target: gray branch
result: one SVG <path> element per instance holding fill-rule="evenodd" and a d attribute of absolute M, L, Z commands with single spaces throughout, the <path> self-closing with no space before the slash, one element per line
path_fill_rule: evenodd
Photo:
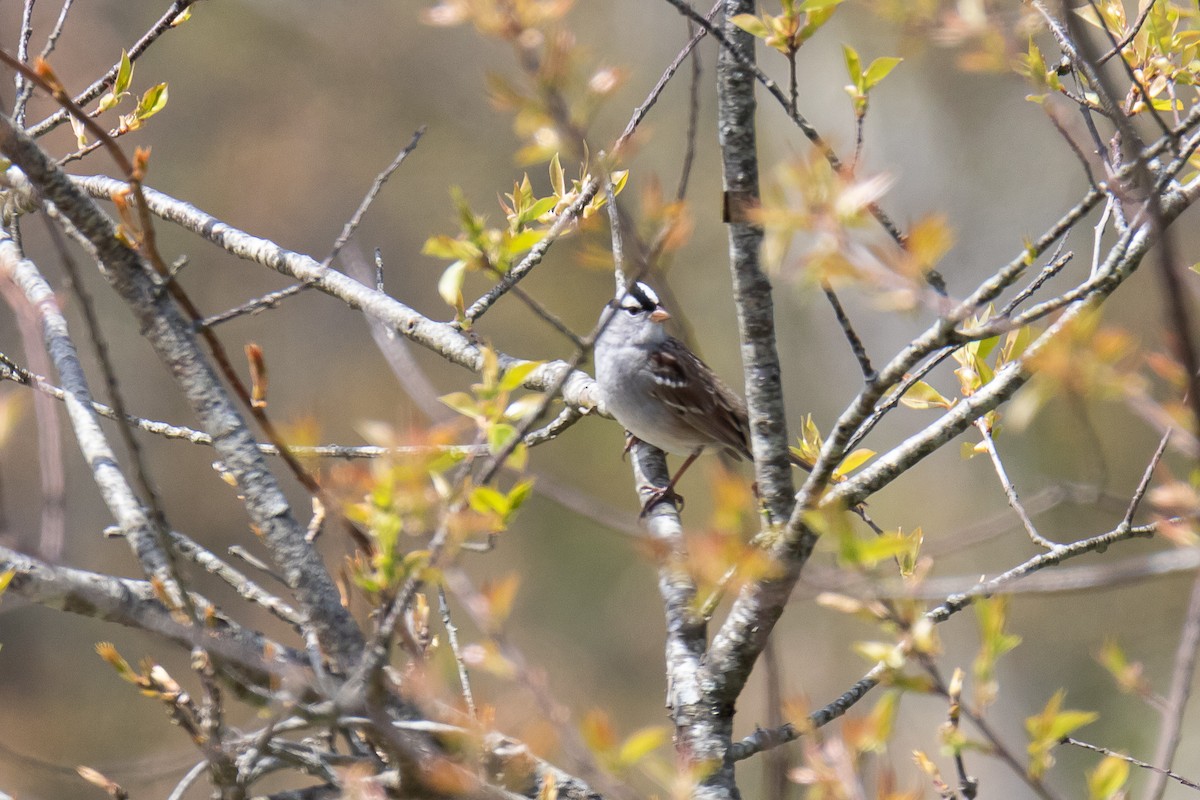
<path fill-rule="evenodd" d="M 64 396 L 66 410 L 82 454 L 105 503 L 125 535 L 145 573 L 161 582 L 176 603 L 183 602 L 182 588 L 176 581 L 171 563 L 146 509 L 124 475 L 99 423 L 83 368 L 52 289 L 32 262 L 25 258 L 5 229 L 0 229 L 0 273 L 13 281 L 34 311 L 42 326 L 42 336 L 65 389 Z"/>
<path fill-rule="evenodd" d="M 306 622 L 312 626 L 328 655 L 343 666 L 356 662 L 364 641 L 356 622 L 341 604 L 338 590 L 317 551 L 306 541 L 304 527 L 299 525 L 240 413 L 212 369 L 199 346 L 190 325 L 165 292 L 160 290 L 140 256 L 123 242 L 111 220 L 53 163 L 31 138 L 16 128 L 8 117 L 0 116 L 0 149 L 27 178 L 30 185 L 95 246 L 103 273 L 136 317 L 145 336 L 175 378 L 237 484 L 251 518 L 303 609 Z"/>
<path fill-rule="evenodd" d="M 759 261 L 763 229 L 751 216 L 760 204 L 756 144 L 754 76 L 745 64 L 754 62 L 754 37 L 728 21 L 736 14 L 755 12 L 753 0 L 726 0 L 724 33 L 731 45 L 721 49 L 717 63 L 718 125 L 724 171 L 725 207 L 734 298 L 737 308 L 755 474 L 764 504 L 774 520 L 781 521 L 789 517 L 794 501 L 780 365 L 777 352 L 771 287 Z M 735 57 L 734 48 L 741 52 L 741 58 Z"/>
<path fill-rule="evenodd" d="M 337 298 L 377 320 L 406 338 L 437 353 L 450 362 L 478 372 L 482 365 L 482 352 L 474 342 L 451 324 L 433 321 L 397 300 L 311 258 L 285 249 L 269 240 L 254 236 L 231 226 L 187 203 L 151 189 L 144 189 L 150 212 L 201 236 L 235 256 L 266 266 Z M 568 376 L 562 392 L 564 401 L 586 411 L 596 409 L 600 403 L 591 377 L 577 369 Z M 564 361 L 547 362 L 532 372 L 525 382 L 526 388 L 543 391 L 557 383 L 561 372 L 568 368 Z M 101 176 L 75 178 L 77 185 L 93 197 L 105 199 L 128 186 L 124 182 Z M 505 355 L 500 361 L 504 368 L 519 360 Z M 9 176 L 10 185 L 20 186 L 20 179 Z"/>
<path fill-rule="evenodd" d="M 12 570 L 14 574 L 5 594 L 10 597 L 18 597 L 45 607 L 118 624 L 151 633 L 187 648 L 201 647 L 219 662 L 236 667 L 257 682 L 267 686 L 268 679 L 291 678 L 306 670 L 307 657 L 302 653 L 274 642 L 219 615 L 212 617 L 210 626 L 201 627 L 180 623 L 171 610 L 160 602 L 150 582 L 126 579 L 46 563 L 0 545 L 0 572 Z M 205 598 L 192 594 L 197 607 L 212 606 Z M 273 653 L 270 661 L 264 654 Z"/>

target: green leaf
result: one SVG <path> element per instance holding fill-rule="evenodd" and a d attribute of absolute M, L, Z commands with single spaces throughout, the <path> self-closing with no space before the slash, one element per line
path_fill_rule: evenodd
<path fill-rule="evenodd" d="M 1060 690 L 1054 694 L 1040 713 L 1026 719 L 1025 726 L 1030 738 L 1028 749 L 1031 759 L 1028 769 L 1030 776 L 1041 778 L 1054 762 L 1052 752 L 1059 742 L 1079 728 L 1089 724 L 1097 719 L 1099 715 L 1094 712 L 1074 710 L 1060 710 L 1065 696 L 1065 690 Z"/>
<path fill-rule="evenodd" d="M 84 148 L 88 145 L 87 131 L 82 122 L 77 119 L 73 114 L 68 119 L 76 137 L 77 147 Z"/>
<path fill-rule="evenodd" d="M 867 462 L 876 454 L 876 451 L 865 448 L 859 448 L 844 458 L 835 471 L 836 476 L 845 475 L 853 471 Z"/>
<path fill-rule="evenodd" d="M 797 11 L 818 11 L 835 8 L 844 0 L 805 0 L 797 9 Z"/>
<path fill-rule="evenodd" d="M 910 552 L 912 545 L 908 537 L 898 532 L 889 532 L 865 541 L 858 541 L 857 553 L 860 563 L 870 567 L 886 559 L 895 558 Z"/>
<path fill-rule="evenodd" d="M 127 91 L 131 83 L 134 66 L 127 52 L 123 49 L 122 51 L 117 74 L 115 78 L 112 90 L 112 94 L 119 95 Z"/>
<path fill-rule="evenodd" d="M 510 516 L 516 512 L 526 501 L 532 494 L 534 482 L 532 479 L 519 482 L 508 493 L 509 512 Z"/>
<path fill-rule="evenodd" d="M 429 255 L 433 257 L 454 260 L 460 259 L 470 261 L 476 258 L 481 254 L 479 248 L 470 242 L 444 235 L 431 236 L 422 246 L 422 254 Z"/>
<path fill-rule="evenodd" d="M 549 171 L 551 186 L 554 193 L 555 197 L 560 198 L 566 194 L 565 180 L 558 153 L 556 152 L 550 160 Z"/>
<path fill-rule="evenodd" d="M 857 88 L 862 89 L 862 74 L 860 57 L 855 49 L 849 45 L 844 44 L 843 47 L 844 58 L 848 74 L 851 80 Z"/>
<path fill-rule="evenodd" d="M 438 281 L 437 288 L 439 295 L 447 304 L 457 309 L 462 306 L 462 290 L 468 265 L 466 261 L 458 260 L 448 266 Z"/>
<path fill-rule="evenodd" d="M 538 393 L 528 393 L 509 404 L 504 410 L 503 418 L 507 420 L 519 421 L 539 411 L 545 401 L 545 396 Z"/>
<path fill-rule="evenodd" d="M 470 395 L 464 392 L 455 392 L 443 396 L 439 398 L 440 401 L 455 411 L 465 416 L 476 418 L 481 417 L 481 412 L 474 398 Z"/>
<path fill-rule="evenodd" d="M 1057 742 L 1079 729 L 1093 722 L 1100 717 L 1096 711 L 1066 710 L 1055 715 L 1048 728 L 1049 734 L 1048 739 Z"/>
<path fill-rule="evenodd" d="M 769 30 L 766 24 L 758 17 L 752 14 L 738 14 L 729 19 L 732 23 L 746 32 L 757 38 L 764 39 L 769 35 Z"/>
<path fill-rule="evenodd" d="M 498 455 L 517 436 L 518 431 L 515 426 L 505 423 L 494 423 L 488 427 L 487 436 L 489 451 L 493 456 Z"/>
<path fill-rule="evenodd" d="M 527 209 L 523 212 L 522 217 L 523 220 L 535 221 L 543 215 L 553 210 L 558 201 L 554 196 L 549 196 L 536 201 Z"/>
<path fill-rule="evenodd" d="M 1116 800 L 1129 777 L 1130 765 L 1126 759 L 1117 756 L 1109 755 L 1094 770 L 1087 775 L 1087 781 L 1089 792 L 1089 800 Z"/>
<path fill-rule="evenodd" d="M 164 108 L 168 100 L 168 87 L 166 83 L 160 83 L 145 92 L 139 101 L 135 114 L 137 120 L 145 120 L 153 116 Z"/>
<path fill-rule="evenodd" d="M 488 486 L 478 486 L 471 492 L 468 502 L 472 509 L 483 514 L 491 512 L 503 518 L 509 514 L 511 507 L 508 497 L 496 489 Z"/>
<path fill-rule="evenodd" d="M 521 386 L 529 375 L 536 369 L 545 363 L 541 361 L 523 361 L 509 367 L 504 373 L 499 385 L 500 390 L 509 392 Z"/>
<path fill-rule="evenodd" d="M 865 88 L 869 89 L 873 87 L 883 80 L 903 59 L 899 57 L 881 57 L 875 59 L 866 70 L 864 77 Z"/>
<path fill-rule="evenodd" d="M 948 409 L 954 405 L 954 401 L 946 398 L 933 387 L 924 381 L 918 381 L 907 391 L 901 399 L 901 403 L 910 408 L 921 410 L 937 408 L 942 409 Z"/>
<path fill-rule="evenodd" d="M 542 240 L 545 237 L 546 231 L 537 229 L 527 229 L 516 234 L 510 235 L 506 242 L 507 249 L 510 254 L 522 253 L 530 249 Z"/>
<path fill-rule="evenodd" d="M 630 735 L 622 744 L 617 754 L 617 760 L 622 767 L 634 766 L 655 750 L 664 745 L 669 739 L 668 730 L 663 726 L 650 726 L 641 729 Z"/>
<path fill-rule="evenodd" d="M 614 196 L 619 195 L 626 185 L 629 174 L 629 170 L 619 170 L 610 174 L 610 181 L 613 186 L 613 192 Z"/>

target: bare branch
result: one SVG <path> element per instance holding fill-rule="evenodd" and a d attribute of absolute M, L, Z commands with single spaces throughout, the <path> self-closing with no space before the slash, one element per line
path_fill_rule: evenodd
<path fill-rule="evenodd" d="M 984 444 L 1005 494 L 1008 503 L 1017 515 L 1025 529 L 1031 541 L 1036 545 L 1051 550 L 1058 546 L 1042 536 L 1037 530 L 1031 518 L 1021 502 L 1016 489 L 1009 477 L 997 450 L 991 430 L 982 418 L 975 421 L 975 426 L 982 435 Z"/>
<path fill-rule="evenodd" d="M 139 255 L 125 245 L 111 221 L 60 171 L 27 135 L 15 128 L 7 118 L 0 115 L 0 149 L 20 170 L 46 202 L 50 203 L 95 245 L 97 256 L 105 268 L 105 274 L 136 316 L 146 337 L 169 368 L 204 427 L 214 438 L 215 446 L 230 474 L 236 478 L 248 511 L 304 609 L 308 623 L 317 631 L 328 654 L 345 665 L 356 661 L 364 640 L 355 622 L 341 603 L 339 594 L 318 553 L 304 539 L 304 532 L 291 513 L 286 499 L 262 457 L 240 414 L 201 352 L 189 325 L 171 299 L 160 293 Z M 90 414 L 84 400 L 79 408 Z"/>
<path fill-rule="evenodd" d="M 1196 671 L 1197 659 L 1200 655 L 1200 574 L 1193 585 L 1173 663 L 1170 686 L 1166 696 L 1166 704 L 1162 714 L 1158 741 L 1153 760 L 1159 767 L 1149 778 L 1145 796 L 1151 800 L 1161 800 L 1165 792 L 1169 769 L 1172 765 L 1182 738 L 1182 724 Z"/>
<path fill-rule="evenodd" d="M 1177 782 L 1181 785 L 1193 789 L 1200 790 L 1200 783 L 1194 782 L 1175 772 L 1161 769 L 1151 764 L 1121 753 L 1102 747 L 1081 741 L 1072 737 L 1067 737 L 1062 740 L 1061 744 L 1071 745 L 1107 756 L 1121 759 L 1133 765 Z"/>

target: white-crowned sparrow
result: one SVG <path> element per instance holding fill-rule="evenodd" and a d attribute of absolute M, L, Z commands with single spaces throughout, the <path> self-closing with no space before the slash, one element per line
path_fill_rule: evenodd
<path fill-rule="evenodd" d="M 717 447 L 737 458 L 751 459 L 748 416 L 743 400 L 725 385 L 703 361 L 678 340 L 667 334 L 662 323 L 671 317 L 650 287 L 641 282 L 632 284 L 609 303 L 613 317 L 595 342 L 596 379 L 607 409 L 633 436 L 666 452 L 688 457 L 665 490 L 651 500 L 643 510 L 671 493 L 676 481 L 705 447 Z"/>

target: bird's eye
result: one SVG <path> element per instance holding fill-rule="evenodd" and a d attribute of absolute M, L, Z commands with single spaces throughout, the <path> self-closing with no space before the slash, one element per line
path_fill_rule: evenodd
<path fill-rule="evenodd" d="M 632 307 L 622 307 L 624 311 L 631 315 L 635 315 L 641 309 Z"/>

